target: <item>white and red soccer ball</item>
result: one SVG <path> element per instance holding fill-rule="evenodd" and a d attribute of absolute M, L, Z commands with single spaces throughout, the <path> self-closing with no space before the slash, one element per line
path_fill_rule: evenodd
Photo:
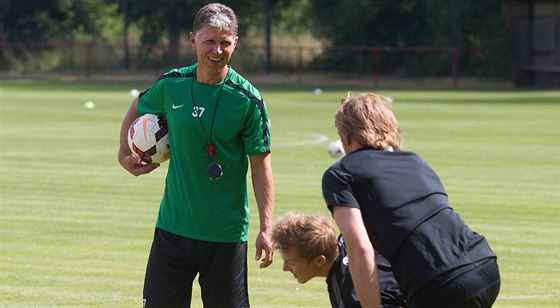
<path fill-rule="evenodd" d="M 161 163 L 167 161 L 170 156 L 169 140 L 167 123 L 166 119 L 163 115 L 145 114 L 135 120 L 129 129 L 128 134 L 128 144 L 134 156 L 139 157 L 145 162 L 150 163 Z"/>

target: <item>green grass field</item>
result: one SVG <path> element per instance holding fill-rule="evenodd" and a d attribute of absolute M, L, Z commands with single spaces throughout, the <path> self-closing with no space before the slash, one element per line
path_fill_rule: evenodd
<path fill-rule="evenodd" d="M 24 82 L 3 80 L 0 86 L 0 307 L 141 307 L 143 277 L 167 165 L 146 176 L 134 177 L 121 168 L 116 159 L 120 122 L 132 98 L 128 91 L 132 88 L 144 89 L 149 83 Z M 398 90 L 382 89 L 377 92 L 394 98 L 394 109 L 403 130 L 407 149 L 418 153 L 436 169 L 448 191 L 452 204 L 474 230 L 485 235 L 498 255 L 502 278 L 502 288 L 495 307 L 560 307 L 560 95 L 558 91 L 524 91 Z M 323 171 L 335 160 L 326 154 L 326 139 L 338 139 L 333 124 L 333 115 L 346 90 L 358 92 L 364 89 L 323 89 L 323 95 L 314 95 L 311 89 L 260 88 L 268 106 L 272 123 L 273 165 L 276 188 L 276 218 L 290 210 L 329 215 L 321 196 L 320 181 Z M 258 217 L 251 190 L 251 225 L 249 259 L 250 300 L 253 307 L 330 307 L 324 279 L 316 279 L 300 286 L 289 273 L 284 273 L 280 256 L 268 269 L 260 269 L 253 259 Z M 192 307 L 201 307 L 198 287 L 195 283 Z M 85 109 L 84 103 L 90 100 L 96 103 L 96 109 Z"/>

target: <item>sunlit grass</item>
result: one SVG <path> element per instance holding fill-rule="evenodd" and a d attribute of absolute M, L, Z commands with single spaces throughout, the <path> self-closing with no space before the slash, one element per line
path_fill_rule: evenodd
<path fill-rule="evenodd" d="M 149 175 L 134 178 L 121 168 L 116 159 L 120 121 L 132 98 L 129 94 L 130 87 L 144 88 L 148 85 L 84 83 L 6 83 L 0 87 L 0 306 L 15 307 L 44 306 L 140 307 L 144 272 L 166 171 L 166 165 Z M 502 277 L 502 289 L 495 307 L 558 307 L 560 303 L 560 142 L 560 99 L 558 91 L 460 91 L 378 90 L 382 94 L 395 98 L 393 108 L 403 129 L 407 149 L 418 153 L 436 169 L 445 185 L 452 203 L 473 229 L 485 235 L 498 256 Z M 329 215 L 321 196 L 320 180 L 323 172 L 335 160 L 326 154 L 326 140 L 337 139 L 332 116 L 346 90 L 323 89 L 323 95 L 314 95 L 311 88 L 296 91 L 265 89 L 263 95 L 267 103 L 272 123 L 273 166 L 276 188 L 276 217 L 290 210 Z M 304 285 L 298 284 L 289 273 L 282 272 L 280 257 L 270 268 L 260 270 L 254 258 L 254 240 L 258 226 L 256 206 L 251 192 L 251 223 L 249 245 L 249 288 L 252 307 L 329 307 L 325 281 L 320 277 Z M 201 307 L 198 288 L 195 282 L 193 307 Z M 84 103 L 91 100 L 97 106 L 86 110 Z M 347 89 L 358 93 L 364 89 Z"/>

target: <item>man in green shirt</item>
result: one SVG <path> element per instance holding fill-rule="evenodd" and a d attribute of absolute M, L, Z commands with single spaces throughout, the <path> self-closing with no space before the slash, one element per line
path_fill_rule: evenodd
<path fill-rule="evenodd" d="M 267 110 L 259 91 L 228 65 L 237 44 L 237 20 L 234 12 L 227 6 L 214 3 L 203 7 L 197 14 L 189 40 L 197 55 L 197 63 L 191 66 L 171 70 L 160 77 L 152 86 L 133 101 L 122 123 L 120 138 L 119 162 L 127 171 L 136 176 L 153 171 L 159 164 L 146 164 L 131 155 L 126 136 L 128 128 L 139 115 L 149 113 L 166 115 L 170 144 L 170 157 L 165 189 L 161 203 L 144 283 L 144 307 L 190 307 L 193 280 L 198 275 L 204 307 L 249 307 L 247 284 L 247 249 L 249 214 L 247 188 L 247 171 L 250 165 L 252 181 L 260 219 L 260 231 L 256 239 L 256 260 L 261 260 L 261 269 L 273 262 L 273 249 L 271 235 L 274 201 L 274 190 L 270 157 L 270 136 Z"/>

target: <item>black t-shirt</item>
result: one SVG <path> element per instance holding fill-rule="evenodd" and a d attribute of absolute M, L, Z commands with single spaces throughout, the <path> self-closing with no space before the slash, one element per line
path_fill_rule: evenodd
<path fill-rule="evenodd" d="M 344 240 L 341 234 L 338 239 L 338 243 L 339 255 L 333 264 L 329 273 L 326 279 L 330 300 L 332 307 L 341 308 L 357 308 L 361 307 L 358 297 L 353 285 L 348 265 L 348 259 Z M 394 276 L 389 262 L 380 254 L 376 252 L 375 259 L 378 271 L 378 275 L 381 294 L 381 298 L 383 307 L 406 307 L 406 302 L 399 288 Z"/>
<path fill-rule="evenodd" d="M 495 255 L 489 247 L 484 237 L 472 231 L 451 208 L 444 188 L 439 178 L 432 168 L 417 155 L 411 152 L 389 152 L 364 148 L 348 154 L 334 164 L 324 173 L 322 182 L 323 196 L 328 207 L 332 211 L 333 206 L 353 207 L 360 209 L 369 238 L 376 250 L 388 259 L 401 289 L 408 298 L 438 275 L 451 272 L 455 269 Z"/>

